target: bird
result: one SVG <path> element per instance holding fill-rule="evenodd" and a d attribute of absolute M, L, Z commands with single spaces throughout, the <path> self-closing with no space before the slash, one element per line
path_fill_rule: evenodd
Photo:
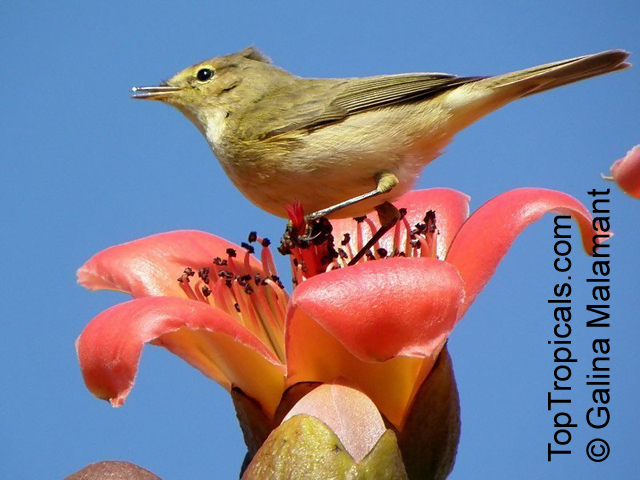
<path fill-rule="evenodd" d="M 358 217 L 376 208 L 383 224 L 394 224 L 398 213 L 390 203 L 413 186 L 424 167 L 441 154 L 457 133 L 481 118 L 515 100 L 578 81 L 628 68 L 626 60 L 630 54 L 623 50 L 610 50 L 555 62 L 497 76 L 459 76 L 441 73 L 411 73 L 352 78 L 302 78 L 277 67 L 257 48 L 249 47 L 236 53 L 209 59 L 188 67 L 157 86 L 134 87 L 132 97 L 137 99 L 158 100 L 178 109 L 201 131 L 231 182 L 252 202 L 269 213 L 286 218 L 288 206 L 299 204 L 309 219 Z"/>

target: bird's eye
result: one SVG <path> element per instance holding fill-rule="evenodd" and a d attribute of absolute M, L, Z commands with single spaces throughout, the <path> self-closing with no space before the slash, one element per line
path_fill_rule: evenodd
<path fill-rule="evenodd" d="M 202 68 L 197 72 L 196 76 L 197 80 L 201 82 L 205 82 L 212 78 L 214 74 L 213 70 L 209 68 Z"/>

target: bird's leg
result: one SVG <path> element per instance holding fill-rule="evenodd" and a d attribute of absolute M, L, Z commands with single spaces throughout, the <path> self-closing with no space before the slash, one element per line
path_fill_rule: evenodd
<path fill-rule="evenodd" d="M 375 207 L 378 214 L 379 220 L 381 225 L 377 232 L 373 236 L 353 258 L 348 265 L 350 266 L 356 264 L 382 237 L 385 234 L 393 227 L 402 216 L 399 210 L 392 204 L 388 202 L 385 202 Z"/>
<path fill-rule="evenodd" d="M 391 191 L 399 182 L 397 177 L 393 173 L 386 171 L 376 174 L 376 188 L 369 192 L 352 198 L 321 210 L 317 211 L 305 216 L 305 220 L 309 222 L 330 214 L 338 210 L 355 204 L 359 202 Z"/>

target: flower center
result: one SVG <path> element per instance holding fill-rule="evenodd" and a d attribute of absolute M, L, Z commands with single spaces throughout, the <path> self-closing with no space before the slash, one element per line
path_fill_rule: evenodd
<path fill-rule="evenodd" d="M 427 211 L 423 220 L 412 227 L 406 218 L 406 209 L 400 209 L 400 218 L 393 227 L 368 249 L 359 255 L 380 227 L 379 223 L 365 216 L 347 220 L 338 220 L 333 222 L 343 233 L 338 246 L 334 237 L 334 226 L 329 220 L 322 218 L 308 223 L 299 221 L 299 213 L 290 223 L 278 249 L 284 255 L 289 255 L 291 259 L 294 285 L 317 274 L 353 265 L 355 258 L 362 257 L 354 263 L 358 263 L 397 257 L 425 257 L 436 258 L 437 237 L 436 216 L 434 210 Z"/>
<path fill-rule="evenodd" d="M 227 249 L 225 258 L 215 257 L 211 265 L 197 270 L 187 266 L 178 280 L 181 288 L 188 298 L 206 303 L 224 311 L 262 340 L 284 364 L 284 322 L 288 300 L 288 296 L 278 276 L 268 239 L 259 237 L 255 232 L 251 232 L 247 242 L 241 244 L 244 250 L 241 254 L 232 248 Z M 362 257 L 354 263 L 366 262 L 396 257 L 436 257 L 437 230 L 435 212 L 429 210 L 425 215 L 424 220 L 411 227 L 405 216 L 406 210 L 400 209 L 400 220 L 362 255 L 358 255 L 379 229 L 379 224 L 366 216 L 333 222 L 344 232 L 337 247 L 334 238 L 334 225 L 324 217 L 311 222 L 290 222 L 278 249 L 280 253 L 290 257 L 292 270 L 292 282 L 296 285 L 318 274 L 352 265 L 355 258 Z M 258 272 L 250 256 L 256 252 L 252 243 L 260 243 L 262 268 Z"/>
<path fill-rule="evenodd" d="M 259 237 L 253 231 L 249 236 L 249 243 L 258 242 L 261 246 L 262 271 L 256 272 L 255 264 L 251 264 L 251 256 L 254 252 L 254 247 L 248 243 L 242 243 L 245 252 L 238 253 L 233 247 L 226 250 L 226 258 L 218 257 L 214 258 L 211 266 L 200 268 L 197 272 L 189 266 L 178 279 L 180 286 L 188 298 L 206 303 L 224 311 L 259 337 L 276 355 L 284 364 L 284 321 L 288 297 L 283 285 L 278 276 L 269 247 L 270 241 Z"/>

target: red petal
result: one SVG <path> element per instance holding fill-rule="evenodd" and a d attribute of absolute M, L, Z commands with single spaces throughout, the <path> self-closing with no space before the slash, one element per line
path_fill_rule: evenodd
<path fill-rule="evenodd" d="M 288 314 L 285 340 L 287 353 L 287 385 L 305 381 L 333 382 L 343 377 L 374 400 L 379 409 L 397 426 L 401 425 L 416 388 L 427 375 L 453 327 L 464 296 L 462 280 L 452 266 L 434 259 L 420 258 L 395 258 L 368 262 L 340 270 L 335 270 L 312 278 L 297 287 L 292 298 L 292 307 Z"/>
<path fill-rule="evenodd" d="M 633 197 L 640 199 L 640 144 L 628 152 L 624 158 L 616 161 L 611 168 L 611 174 L 618 185 L 624 192 Z"/>
<path fill-rule="evenodd" d="M 356 462 L 360 462 L 375 446 L 381 436 L 385 433 L 386 429 L 380 413 L 373 402 L 362 392 L 344 385 L 328 384 L 323 384 L 304 396 L 287 414 L 283 422 L 296 415 L 310 415 L 324 422 L 337 436 L 349 454 L 353 457 Z"/>
<path fill-rule="evenodd" d="M 158 234 L 108 248 L 89 259 L 77 272 L 79 283 L 88 289 L 95 290 L 105 289 L 122 291 L 131 294 L 135 297 L 152 296 L 169 296 L 182 297 L 186 296 L 176 280 L 187 266 L 196 269 L 212 266 L 213 257 L 227 258 L 226 250 L 231 247 L 238 252 L 237 264 L 241 274 L 246 273 L 242 267 L 242 248 L 214 235 L 198 231 L 185 230 Z M 261 271 L 261 264 L 251 256 L 251 267 L 257 272 Z"/>
<path fill-rule="evenodd" d="M 399 355 L 420 357 L 429 355 L 443 344 L 454 323 L 458 309 L 464 298 L 463 285 L 457 271 L 445 262 L 424 258 L 394 258 L 371 262 L 329 272 L 312 278 L 297 287 L 292 298 L 292 307 L 302 309 L 324 328 L 335 336 L 358 358 L 369 361 L 382 361 Z M 286 342 L 300 342 L 300 338 L 293 338 L 288 332 Z"/>
<path fill-rule="evenodd" d="M 583 246 L 587 252 L 591 253 L 592 237 L 596 232 L 593 228 L 590 214 L 578 200 L 564 193 L 538 188 L 523 188 L 507 192 L 492 199 L 475 212 L 462 227 L 452 243 L 446 260 L 457 268 L 465 282 L 467 295 L 464 308 L 458 314 L 462 316 L 491 277 L 500 262 L 516 238 L 526 227 L 540 218 L 546 213 L 553 212 L 565 215 L 571 215 L 577 222 L 582 235 Z"/>
<path fill-rule="evenodd" d="M 420 222 L 424 221 L 425 213 L 430 210 L 436 211 L 436 226 L 439 232 L 437 239 L 437 257 L 443 259 L 456 233 L 469 215 L 469 197 L 461 192 L 445 188 L 433 188 L 433 189 L 410 191 L 393 202 L 396 207 L 407 209 L 406 219 L 411 227 Z M 349 233 L 352 238 L 356 238 L 357 224 L 351 219 L 332 219 L 330 223 L 334 226 L 333 234 L 338 244 L 345 233 Z M 380 246 L 391 252 L 393 248 L 393 229 L 380 240 Z M 379 227 L 377 214 L 372 211 L 369 215 L 375 224 Z"/>
<path fill-rule="evenodd" d="M 143 345 L 149 343 L 163 346 L 226 388 L 237 386 L 246 394 L 260 402 L 268 414 L 273 414 L 282 394 L 284 381 L 284 368 L 270 350 L 245 328 L 223 312 L 200 302 L 169 297 L 147 297 L 116 305 L 97 316 L 86 327 L 76 342 L 78 357 L 85 382 L 90 391 L 99 398 L 110 400 L 113 406 L 121 405 L 133 387 Z"/>

